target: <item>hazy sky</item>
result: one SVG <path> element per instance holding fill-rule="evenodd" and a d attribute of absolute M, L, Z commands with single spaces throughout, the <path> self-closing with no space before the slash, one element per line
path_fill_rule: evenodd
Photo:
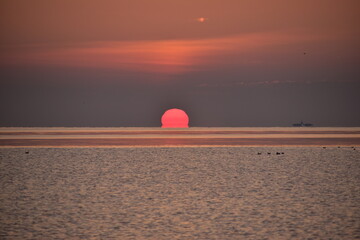
<path fill-rule="evenodd" d="M 360 1 L 354 0 L 154 0 L 0 0 L 0 126 L 161 126 L 160 117 L 167 108 L 181 108 L 189 114 L 191 126 L 288 126 L 301 120 L 313 123 L 317 126 L 360 126 Z"/>

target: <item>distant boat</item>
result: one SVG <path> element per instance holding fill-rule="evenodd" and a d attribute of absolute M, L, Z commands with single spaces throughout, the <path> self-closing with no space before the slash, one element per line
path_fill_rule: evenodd
<path fill-rule="evenodd" d="M 300 123 L 296 123 L 292 124 L 292 126 L 297 127 L 310 127 L 314 125 L 310 123 L 304 123 L 302 120 Z"/>

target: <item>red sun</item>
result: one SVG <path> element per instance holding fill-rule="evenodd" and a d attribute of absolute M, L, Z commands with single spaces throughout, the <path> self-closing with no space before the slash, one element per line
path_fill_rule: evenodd
<path fill-rule="evenodd" d="M 161 119 L 162 124 L 162 128 L 188 128 L 189 126 L 189 118 L 187 114 L 183 110 L 174 108 L 175 109 L 170 109 L 166 111 L 163 115 Z"/>

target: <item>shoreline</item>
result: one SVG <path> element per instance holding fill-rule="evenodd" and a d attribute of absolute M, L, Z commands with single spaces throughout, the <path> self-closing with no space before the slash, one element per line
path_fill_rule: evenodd
<path fill-rule="evenodd" d="M 81 149 L 94 148 L 100 149 L 102 148 L 106 149 L 119 148 L 270 148 L 281 147 L 290 148 L 288 147 L 295 148 L 348 148 L 352 149 L 356 147 L 360 147 L 360 145 L 121 145 L 102 145 L 96 146 L 92 145 L 84 146 L 55 146 L 51 145 L 33 146 L 30 145 L 26 146 L 0 146 L 0 149 L 17 148 L 21 149 L 22 148 L 38 148 L 38 149 L 42 148 L 46 149 L 51 148 L 71 148 L 75 149 L 77 148 Z"/>
<path fill-rule="evenodd" d="M 8 129 L 0 128 L 0 148 L 13 146 L 24 147 L 129 147 L 204 147 L 211 146 L 215 147 L 230 146 L 234 147 L 259 146 L 360 146 L 360 128 L 292 128 L 202 128 L 180 129 L 142 128 L 111 128 L 106 130 L 97 128 L 52 129 L 48 128 L 39 129 L 33 128 L 20 128 Z"/>

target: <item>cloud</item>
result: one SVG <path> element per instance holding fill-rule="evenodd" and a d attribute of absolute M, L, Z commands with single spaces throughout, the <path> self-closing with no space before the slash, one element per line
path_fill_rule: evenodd
<path fill-rule="evenodd" d="M 283 52 L 277 53 L 273 50 L 285 46 L 308 42 L 319 41 L 320 37 L 287 33 L 255 33 L 253 34 L 239 35 L 220 38 L 152 41 L 110 41 L 90 42 L 59 46 L 49 45 L 24 45 L 19 47 L 15 50 L 7 51 L 0 59 L 0 64 L 40 66 L 53 66 L 110 69 L 116 69 L 122 71 L 130 71 L 150 73 L 177 74 L 195 71 L 233 66 L 261 65 L 265 62 L 274 61 L 279 54 L 283 54 Z"/>

